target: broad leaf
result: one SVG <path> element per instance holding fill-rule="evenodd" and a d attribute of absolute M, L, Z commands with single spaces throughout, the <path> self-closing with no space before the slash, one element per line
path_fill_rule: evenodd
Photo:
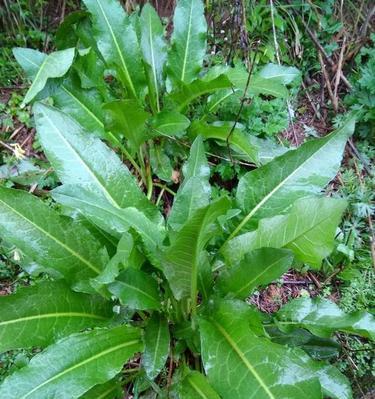
<path fill-rule="evenodd" d="M 121 326 L 113 329 L 99 329 L 70 336 L 61 340 L 33 358 L 27 366 L 14 373 L 4 381 L 0 387 L 0 398 L 50 399 L 54 397 L 64 399 L 73 399 L 78 398 L 95 385 L 102 384 L 111 379 L 120 372 L 125 362 L 137 352 L 142 350 L 142 346 L 140 330 L 132 327 Z"/>
<path fill-rule="evenodd" d="M 58 50 L 62 50 L 71 47 L 76 46 L 78 41 L 77 27 L 83 20 L 87 20 L 87 18 L 90 14 L 86 11 L 74 11 L 69 13 L 60 24 L 57 28 L 54 39 L 54 44 Z"/>
<path fill-rule="evenodd" d="M 146 273 L 129 267 L 119 275 L 113 283 L 109 284 L 108 288 L 110 292 L 118 297 L 121 303 L 133 309 L 142 310 L 157 310 L 161 307 L 158 285 L 155 279 Z"/>
<path fill-rule="evenodd" d="M 288 96 L 288 92 L 283 83 L 281 79 L 268 79 L 258 73 L 251 77 L 247 92 L 248 95 L 257 95 L 261 94 L 269 96 L 285 98 Z M 245 66 L 241 64 L 237 64 L 234 68 L 229 68 L 226 73 L 227 76 L 234 86 L 242 91 L 244 91 L 246 88 L 248 77 L 249 72 L 246 70 Z"/>
<path fill-rule="evenodd" d="M 98 56 L 92 48 L 89 48 L 88 51 L 86 50 L 79 54 L 79 56 L 74 63 L 73 67 L 76 70 L 80 80 L 81 86 L 84 89 L 89 89 L 97 87 L 101 89 L 105 86 L 104 75 L 105 66 L 102 60 Z"/>
<path fill-rule="evenodd" d="M 166 153 L 164 148 L 162 144 L 150 142 L 149 145 L 149 157 L 150 161 L 151 169 L 158 177 L 158 178 L 167 182 L 172 182 L 173 169 L 170 157 Z"/>
<path fill-rule="evenodd" d="M 92 16 L 95 37 L 98 43 L 98 48 L 109 67 L 114 67 L 121 82 L 127 90 L 129 96 L 136 98 L 140 96 L 144 89 L 145 83 L 145 79 L 140 50 L 136 33 L 132 24 L 118 0 L 83 0 L 85 4 Z"/>
<path fill-rule="evenodd" d="M 61 112 L 51 107 L 39 103 L 34 106 L 34 112 L 38 135 L 39 139 L 48 158 L 54 168 L 62 183 L 81 187 L 95 194 L 99 198 L 103 199 L 116 208 L 121 208 L 132 206 L 143 209 L 147 216 L 157 216 L 156 209 L 147 199 L 140 190 L 134 178 L 115 153 L 98 138 L 85 131 L 73 120 Z"/>
<path fill-rule="evenodd" d="M 268 399 L 300 399 L 301 397 L 321 399 L 321 388 L 317 378 L 292 351 L 280 345 L 275 344 L 264 338 L 257 337 L 250 329 L 249 322 L 248 305 L 242 302 L 222 301 L 212 309 L 208 310 L 208 315 L 200 320 L 202 356 L 204 367 L 210 383 L 217 392 L 224 398 L 241 399 L 245 398 Z"/>
<path fill-rule="evenodd" d="M 148 136 L 145 130 L 145 123 L 150 115 L 142 108 L 136 100 L 117 100 L 104 105 L 104 109 L 106 113 L 106 123 L 108 130 L 119 135 L 123 134 L 129 142 L 131 149 L 135 152 L 138 150 L 140 145 L 147 140 Z"/>
<path fill-rule="evenodd" d="M 359 311 L 348 314 L 344 312 L 334 303 L 328 300 L 321 298 L 298 298 L 288 303 L 280 309 L 276 316 L 277 325 L 283 332 L 290 332 L 297 328 L 305 328 L 311 331 L 312 333 L 321 337 L 327 337 L 331 336 L 333 332 L 338 331 L 360 335 L 375 340 L 375 320 L 374 316 L 366 312 Z"/>
<path fill-rule="evenodd" d="M 181 112 L 185 110 L 188 105 L 197 98 L 205 94 L 211 93 L 215 91 L 231 87 L 231 82 L 225 75 L 221 75 L 216 78 L 209 81 L 197 79 L 192 82 L 188 84 L 181 84 L 178 90 L 171 93 L 168 98 L 170 98 L 177 106 L 177 110 Z"/>
<path fill-rule="evenodd" d="M 0 353 L 12 349 L 39 346 L 43 347 L 62 337 L 89 327 L 100 326 L 107 324 L 112 315 L 112 304 L 98 297 L 74 292 L 62 282 L 44 282 L 37 285 L 19 289 L 16 294 L 0 297 Z"/>
<path fill-rule="evenodd" d="M 81 395 L 80 399 L 119 399 L 124 393 L 122 388 L 121 383 L 118 379 L 114 379 L 107 382 L 103 384 L 97 385 L 91 389 L 82 396 Z"/>
<path fill-rule="evenodd" d="M 182 399 L 220 399 L 220 397 L 210 385 L 207 380 L 205 376 L 197 371 L 190 371 L 179 384 L 179 397 Z"/>
<path fill-rule="evenodd" d="M 340 354 L 341 346 L 335 339 L 317 337 L 305 329 L 297 328 L 287 333 L 282 332 L 272 324 L 269 326 L 265 325 L 266 330 L 273 342 L 303 349 L 311 357 L 316 360 L 326 360 L 334 358 Z"/>
<path fill-rule="evenodd" d="M 132 235 L 129 233 L 124 233 L 120 239 L 117 246 L 116 252 L 106 265 L 104 269 L 101 274 L 96 277 L 95 279 L 91 280 L 91 284 L 100 292 L 102 286 L 113 282 L 119 274 L 121 270 L 125 267 L 132 267 L 131 262 L 131 255 L 134 248 L 134 241 Z"/>
<path fill-rule="evenodd" d="M 289 84 L 299 76 L 301 72 L 297 68 L 293 67 L 269 63 L 265 66 L 259 71 L 259 76 L 267 79 L 271 79 L 276 81 L 280 81 L 284 84 Z"/>
<path fill-rule="evenodd" d="M 144 59 L 147 65 L 146 71 L 148 80 L 149 94 L 154 110 L 159 112 L 160 108 L 159 91 L 163 84 L 163 69 L 167 54 L 167 50 L 164 38 L 164 30 L 159 17 L 154 8 L 148 3 L 143 7 L 140 19 L 141 29 L 141 47 Z"/>
<path fill-rule="evenodd" d="M 304 262 L 315 268 L 319 268 L 323 259 L 330 254 L 333 248 L 336 229 L 341 219 L 342 214 L 346 207 L 346 201 L 341 199 L 323 198 L 312 197 L 299 199 L 293 205 L 289 214 L 276 216 L 269 218 L 262 219 L 259 223 L 258 229 L 254 231 L 243 234 L 227 242 L 224 246 L 223 250 L 227 259 L 234 264 L 241 260 L 246 253 L 252 250 L 264 247 L 283 248 L 291 249 L 294 253 L 297 260 Z"/>
<path fill-rule="evenodd" d="M 168 322 L 165 318 L 157 313 L 154 313 L 148 322 L 145 331 L 144 339 L 145 347 L 144 353 L 142 359 L 142 363 L 147 375 L 150 379 L 154 379 L 164 367 L 169 354 L 170 338 Z"/>
<path fill-rule="evenodd" d="M 168 219 L 168 224 L 175 230 L 179 230 L 182 226 L 192 215 L 195 211 L 208 205 L 211 193 L 211 189 L 209 182 L 210 171 L 209 169 L 202 137 L 198 136 L 193 143 L 190 151 L 190 155 L 188 160 L 185 164 L 183 168 L 184 181 L 180 186 L 174 201 L 172 209 Z"/>
<path fill-rule="evenodd" d="M 322 362 L 318 362 L 313 360 L 301 350 L 294 351 L 310 370 L 310 372 L 317 376 L 321 385 L 324 396 L 331 398 L 338 399 L 353 399 L 352 392 L 350 383 L 346 376 L 340 372 L 337 368 L 328 363 Z"/>
<path fill-rule="evenodd" d="M 197 210 L 187 221 L 176 235 L 176 237 L 171 246 L 167 249 L 162 266 L 164 272 L 169 282 L 174 295 L 178 299 L 191 295 L 192 296 L 196 295 L 197 287 L 197 280 L 200 256 L 209 240 L 215 235 L 216 230 L 213 225 L 219 216 L 225 214 L 231 203 L 225 196 L 219 200 L 204 208 Z"/>
<path fill-rule="evenodd" d="M 83 89 L 81 88 L 77 79 L 67 78 L 54 92 L 52 96 L 55 106 L 75 120 L 88 132 L 92 133 L 101 138 L 107 138 L 104 129 L 104 114 L 102 107 L 103 98 L 97 89 Z"/>
<path fill-rule="evenodd" d="M 33 80 L 36 76 L 47 55 L 37 50 L 32 49 L 28 48 L 20 48 L 16 47 L 18 48 L 13 48 L 13 54 L 17 61 L 24 71 L 28 79 Z"/>
<path fill-rule="evenodd" d="M 185 116 L 178 112 L 174 111 L 162 111 L 154 116 L 150 121 L 150 125 L 152 130 L 151 133 L 153 137 L 164 136 L 180 136 L 189 127 L 190 123 L 189 119 Z"/>
<path fill-rule="evenodd" d="M 174 27 L 171 39 L 172 47 L 168 55 L 168 74 L 170 78 L 177 86 L 179 82 L 189 83 L 196 79 L 202 66 L 206 50 L 206 36 L 207 26 L 204 14 L 204 9 L 202 0 L 178 0 L 174 13 L 173 26 Z"/>
<path fill-rule="evenodd" d="M 238 265 L 232 268 L 228 268 L 220 274 L 218 281 L 218 288 L 225 294 L 230 294 L 240 299 L 246 299 L 251 293 L 253 289 L 260 285 L 266 285 L 278 278 L 290 268 L 293 260 L 293 255 L 291 251 L 282 249 L 266 248 L 263 248 L 253 251 L 245 255 L 245 256 Z"/>
<path fill-rule="evenodd" d="M 340 128 L 325 138 L 309 141 L 296 150 L 290 151 L 259 168 L 244 175 L 239 181 L 236 198 L 238 204 L 245 214 L 244 218 L 231 236 L 236 235 L 251 220 L 255 220 L 276 215 L 285 212 L 293 203 L 296 199 L 306 196 L 319 193 L 335 176 L 338 171 L 347 139 L 354 132 L 355 119 L 351 118 Z"/>
<path fill-rule="evenodd" d="M 54 52 L 48 55 L 44 55 L 41 53 L 34 50 L 18 48 L 14 48 L 13 52 L 17 60 L 24 70 L 25 70 L 28 77 L 33 80 L 32 84 L 26 94 L 22 104 L 27 104 L 34 99 L 37 94 L 42 91 L 46 84 L 48 79 L 52 78 L 56 78 L 64 76 L 72 64 L 75 52 L 74 48 Z"/>
<path fill-rule="evenodd" d="M 137 209 L 132 207 L 119 209 L 113 206 L 103 199 L 98 197 L 89 191 L 69 185 L 63 185 L 53 191 L 53 198 L 58 202 L 72 209 L 78 209 L 100 228 L 118 238 L 131 227 L 139 234 L 148 249 L 152 251 L 161 246 L 164 236 L 163 227 L 153 222 Z"/>
<path fill-rule="evenodd" d="M 229 139 L 229 143 L 234 151 L 233 157 L 249 162 L 259 164 L 258 155 L 258 150 L 251 141 L 251 137 L 244 132 L 242 125 L 237 124 Z M 193 121 L 189 130 L 193 136 L 199 134 L 205 139 L 213 139 L 221 141 L 223 145 L 226 145 L 226 141 L 230 132 L 231 132 L 234 122 L 224 122 L 218 121 L 212 124 L 207 124 L 200 121 Z"/>
<path fill-rule="evenodd" d="M 76 285 L 81 282 L 100 273 L 103 267 L 103 260 L 100 254 L 102 249 L 99 243 L 90 234 L 88 230 L 78 223 L 73 222 L 61 216 L 37 198 L 23 191 L 0 187 L 0 222 L 2 238 L 16 246 L 29 257 L 48 270 L 52 270 L 63 276 L 70 282 Z"/>

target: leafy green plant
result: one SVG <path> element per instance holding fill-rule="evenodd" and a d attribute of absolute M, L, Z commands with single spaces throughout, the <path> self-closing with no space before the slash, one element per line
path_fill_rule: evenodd
<path fill-rule="evenodd" d="M 375 120 L 374 106 L 375 100 L 375 85 L 372 77 L 375 72 L 375 60 L 374 62 L 375 49 L 374 45 L 375 39 L 375 35 L 372 34 L 370 46 L 362 48 L 356 58 L 356 62 L 359 66 L 357 71 L 353 74 L 355 79 L 353 91 L 345 97 L 345 103 L 354 109 L 361 109 L 363 113 L 360 123 L 356 130 L 360 137 L 369 139 L 373 144 L 373 135 Z"/>
<path fill-rule="evenodd" d="M 176 6 L 171 46 L 164 41 L 163 28 L 154 9 L 147 4 L 140 14 L 127 15 L 115 0 L 84 0 L 89 12 L 70 15 L 59 32 L 70 32 L 66 39 L 72 47 L 66 48 L 61 34 L 61 48 L 50 56 L 28 49 L 15 49 L 15 55 L 33 82 L 23 102 L 36 101 L 33 107 L 38 139 L 61 184 L 50 193 L 59 208 L 19 189 L 0 187 L 0 215 L 1 237 L 17 248 L 22 264 L 33 264 L 33 270 L 50 276 L 44 281 L 0 299 L 0 352 L 29 347 L 44 348 L 25 366 L 11 374 L 0 386 L 0 398 L 113 398 L 121 395 L 121 385 L 130 384 L 136 396 L 195 398 L 294 398 L 351 398 L 350 384 L 340 372 L 324 360 L 327 352 L 336 354 L 338 344 L 331 336 L 336 330 L 374 339 L 375 319 L 366 312 L 346 314 L 333 303 L 322 299 L 300 298 L 289 303 L 271 318 L 245 302 L 254 290 L 278 278 L 290 268 L 302 265 L 317 269 L 333 249 L 336 229 L 346 205 L 345 200 L 322 197 L 321 192 L 338 171 L 347 139 L 354 130 L 355 118 L 350 115 L 341 127 L 324 138 L 310 141 L 277 157 L 271 153 L 266 162 L 256 143 L 239 127 L 233 130 L 233 121 L 206 122 L 220 100 L 239 92 L 245 94 L 248 75 L 243 67 L 202 69 L 206 29 L 201 0 L 180 0 Z M 227 140 L 237 157 L 260 166 L 242 174 L 234 199 L 212 191 L 206 148 L 213 140 L 226 148 Z M 250 79 L 250 95 L 263 94 L 285 96 L 285 68 L 271 65 Z M 182 170 L 183 178 L 176 193 L 157 180 L 166 180 L 171 141 L 178 150 L 180 141 L 190 149 Z M 156 191 L 168 189 L 175 196 L 169 211 L 160 213 Z M 199 99 L 208 112 L 197 121 L 191 104 Z M 126 165 L 104 140 L 119 150 L 126 159 Z M 214 91 L 215 99 L 206 96 Z"/>

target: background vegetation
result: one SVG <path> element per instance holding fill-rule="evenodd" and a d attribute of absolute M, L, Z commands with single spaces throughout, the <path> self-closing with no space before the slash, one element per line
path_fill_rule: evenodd
<path fill-rule="evenodd" d="M 343 112 L 352 109 L 360 110 L 361 116 L 354 135 L 347 148 L 344 163 L 341 170 L 328 189 L 332 194 L 347 198 L 349 205 L 344 220 L 336 237 L 336 248 L 319 273 L 305 272 L 291 272 L 252 297 L 251 301 L 265 312 L 274 312 L 291 298 L 306 295 L 328 297 L 346 311 L 366 310 L 374 314 L 375 307 L 374 234 L 372 217 L 374 213 L 374 176 L 372 166 L 375 153 L 375 54 L 374 7 L 372 1 L 277 1 L 261 0 L 248 2 L 215 0 L 205 2 L 209 31 L 209 50 L 205 62 L 214 65 L 224 61 L 233 64 L 240 60 L 260 66 L 271 62 L 298 67 L 302 78 L 291 85 L 288 101 L 258 97 L 244 107 L 238 121 L 254 136 L 269 139 L 269 144 L 280 143 L 287 147 L 299 145 L 311 137 L 323 136 L 339 122 Z M 53 171 L 46 161 L 34 136 L 35 130 L 29 108 L 19 108 L 28 84 L 11 53 L 12 47 L 31 47 L 46 52 L 56 49 L 56 29 L 65 15 L 82 8 L 80 1 L 66 0 L 55 1 L 39 0 L 3 0 L 0 11 L 0 39 L 2 50 L 0 60 L 0 108 L 1 114 L 0 147 L 0 181 L 7 187 L 25 186 L 48 200 L 48 191 L 56 186 L 57 181 Z M 370 397 L 375 380 L 375 365 L 374 348 L 365 339 L 341 334 L 337 337 L 346 348 L 332 360 L 348 375 L 358 397 Z M 0 242 L 0 295 L 7 295 L 19 285 L 33 284 L 34 278 L 19 268 L 17 250 Z M 224 190 L 231 191 L 239 176 L 228 160 L 224 159 L 214 165 L 212 178 L 218 192 Z M 25 351 L 13 351 L 0 356 L 0 379 L 27 363 L 32 353 Z M 218 118 L 230 116 L 235 119 L 240 99 L 233 98 L 233 102 L 226 103 L 217 110 Z M 168 26 L 174 5 L 173 1 L 155 2 L 155 6 Z M 139 8 L 139 1 L 126 1 L 124 5 L 127 9 Z M 199 115 L 199 102 L 195 109 Z"/>

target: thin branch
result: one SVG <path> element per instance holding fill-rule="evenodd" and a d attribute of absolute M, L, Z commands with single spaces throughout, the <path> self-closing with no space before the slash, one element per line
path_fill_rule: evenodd
<path fill-rule="evenodd" d="M 336 99 L 337 105 L 338 103 L 338 87 L 340 82 L 342 70 L 343 60 L 344 56 L 344 52 L 346 44 L 346 36 L 344 36 L 342 45 L 339 57 L 339 59 L 336 73 L 334 91 L 334 95 Z"/>
<path fill-rule="evenodd" d="M 256 46 L 248 75 L 245 87 L 242 98 L 241 99 L 240 106 L 231 129 L 228 134 L 226 139 L 226 143 L 228 151 L 228 154 L 232 164 L 234 164 L 234 163 L 230 147 L 230 141 L 231 139 L 238 122 L 244 106 L 245 102 L 247 99 L 247 93 L 250 83 L 251 78 L 254 68 L 257 54 L 258 44 L 257 42 Z"/>
<path fill-rule="evenodd" d="M 334 109 L 334 110 L 336 114 L 338 110 L 338 106 L 336 97 L 334 95 L 331 84 L 325 65 L 323 58 L 321 53 L 318 53 L 318 57 L 321 67 L 324 78 L 327 88 L 329 95 L 331 99 L 332 105 Z"/>

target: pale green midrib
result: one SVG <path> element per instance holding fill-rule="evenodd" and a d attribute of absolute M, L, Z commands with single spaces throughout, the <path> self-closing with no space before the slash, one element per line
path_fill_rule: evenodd
<path fill-rule="evenodd" d="M 107 208 L 104 208 L 95 203 L 92 203 L 84 200 L 77 197 L 71 197 L 68 195 L 61 193 L 57 193 L 58 196 L 64 196 L 68 198 L 73 198 L 73 200 L 78 201 L 89 206 L 98 208 L 105 212 L 107 212 L 119 218 L 125 222 L 127 226 L 131 225 L 130 226 L 139 230 L 141 230 L 135 223 L 131 222 L 128 221 L 123 215 L 119 215 L 119 214 Z M 146 231 L 142 228 L 142 233 L 156 246 L 158 246 L 158 242 L 154 240 L 152 236 L 148 235 Z M 124 211 L 128 208 L 121 208 L 120 211 Z"/>
<path fill-rule="evenodd" d="M 308 234 L 308 233 L 316 228 L 321 224 L 328 220 L 332 218 L 332 216 L 331 214 L 321 219 L 319 219 L 317 223 L 310 227 L 306 230 L 304 230 L 296 236 L 293 237 L 286 242 L 281 244 L 281 248 L 285 248 L 286 247 L 289 245 L 294 245 L 292 244 L 296 242 L 295 241 Z M 248 233 L 252 233 L 254 232 L 250 232 Z M 282 215 L 285 216 L 287 215 Z"/>
<path fill-rule="evenodd" d="M 29 94 L 32 90 L 36 83 L 48 60 L 48 55 L 43 61 L 38 71 L 35 76 L 31 85 L 27 92 L 25 97 L 23 101 L 23 103 L 27 103 L 30 101 Z"/>
<path fill-rule="evenodd" d="M 321 150 L 325 148 L 326 145 L 331 144 L 333 139 L 332 138 L 322 145 L 321 147 L 302 163 L 290 174 L 284 179 L 273 189 L 248 213 L 228 238 L 223 245 L 224 246 L 227 242 L 233 238 L 239 233 L 242 228 L 251 218 L 264 204 L 266 202 L 292 177 L 308 162 L 313 158 L 317 156 Z M 339 131 L 335 133 L 334 139 L 341 132 Z"/>
<path fill-rule="evenodd" d="M 136 97 L 136 92 L 132 81 L 130 77 L 128 69 L 118 42 L 111 25 L 110 24 L 102 6 L 99 0 L 96 0 L 97 3 L 99 7 L 107 25 L 109 29 L 110 33 L 121 61 L 126 77 L 127 80 L 134 97 Z"/>
<path fill-rule="evenodd" d="M 243 291 L 258 279 L 262 276 L 271 268 L 276 264 L 278 263 L 280 259 L 278 259 L 267 267 L 260 273 L 258 275 L 248 282 L 238 290 L 234 293 L 237 295 L 241 293 Z"/>
<path fill-rule="evenodd" d="M 91 118 L 95 120 L 95 121 L 100 127 L 104 129 L 104 123 L 98 119 L 96 115 L 84 104 L 69 90 L 63 85 L 61 85 L 61 88 L 71 97 L 85 110 L 87 114 L 89 114 Z"/>
<path fill-rule="evenodd" d="M 45 112 L 44 114 L 48 122 L 65 144 L 71 151 L 88 172 L 91 177 L 96 181 L 100 189 L 111 204 L 117 208 L 120 209 L 119 205 L 114 199 L 96 175 L 90 168 L 82 158 L 77 151 L 72 145 L 64 136 L 61 131 L 57 128 L 53 122 Z"/>
<path fill-rule="evenodd" d="M 202 392 L 196 384 L 195 385 L 191 378 L 190 379 L 188 375 L 187 379 L 189 383 L 193 388 L 201 397 L 205 399 L 210 399 L 203 393 L 205 392 Z"/>
<path fill-rule="evenodd" d="M 97 398 L 95 399 L 101 399 L 105 398 L 108 394 L 117 389 L 119 387 L 116 385 L 112 387 L 103 393 Z"/>
<path fill-rule="evenodd" d="M 7 207 L 13 212 L 23 219 L 25 220 L 52 240 L 62 247 L 67 251 L 77 258 L 91 269 L 95 271 L 98 275 L 101 271 L 98 269 L 80 255 L 62 242 L 45 230 L 44 229 L 33 222 L 25 216 L 12 207 L 2 200 L 0 198 L 0 202 L 2 203 Z"/>
<path fill-rule="evenodd" d="M 158 355 L 158 348 L 160 343 L 161 333 L 162 321 L 160 317 L 159 322 L 159 326 L 157 336 L 156 343 L 155 347 L 157 349 L 154 351 L 153 362 L 152 360 L 153 367 L 156 363 L 156 358 Z"/>
<path fill-rule="evenodd" d="M 185 76 L 186 68 L 188 52 L 190 43 L 191 29 L 192 12 L 193 8 L 193 1 L 191 0 L 190 3 L 190 11 L 188 23 L 188 28 L 186 45 L 185 50 L 184 58 L 183 62 L 183 66 L 181 74 L 181 80 L 183 83 Z"/>
<path fill-rule="evenodd" d="M 224 337 L 239 357 L 246 367 L 255 378 L 258 382 L 261 387 L 266 393 L 270 399 L 277 399 L 272 393 L 269 389 L 266 384 L 246 357 L 237 345 L 223 327 L 215 321 L 211 319 L 211 321 L 216 327 L 219 331 Z"/>
<path fill-rule="evenodd" d="M 227 89 L 230 90 L 230 91 L 221 97 L 213 104 L 209 107 L 209 112 L 210 112 L 219 104 L 225 100 L 225 99 L 234 94 L 233 90 Z"/>
<path fill-rule="evenodd" d="M 317 223 L 313 225 L 296 236 L 288 241 L 284 244 L 283 243 L 283 247 L 285 247 L 288 245 L 292 245 L 294 242 L 302 237 L 302 238 L 310 232 L 326 221 L 332 218 L 332 216 L 330 213 L 328 216 L 323 218 L 319 219 Z"/>
<path fill-rule="evenodd" d="M 101 357 L 106 355 L 119 349 L 139 343 L 139 340 L 133 340 L 116 346 L 103 351 L 81 362 L 74 365 L 50 378 L 37 386 L 30 391 L 19 399 L 25 399 L 32 394 L 44 386 L 67 374 L 76 369 L 84 365 L 100 358 Z"/>
<path fill-rule="evenodd" d="M 218 87 L 214 88 L 210 87 L 206 87 L 206 88 L 199 90 L 193 93 L 190 92 L 178 106 L 177 110 L 180 111 L 182 111 L 186 106 L 186 105 L 194 99 L 203 95 L 204 94 L 206 94 L 217 91 L 218 90 L 225 89 L 225 87 Z"/>
<path fill-rule="evenodd" d="M 126 283 L 123 281 L 119 280 L 115 280 L 114 283 L 121 283 L 119 284 L 123 285 L 140 293 L 152 300 L 154 302 L 156 302 L 155 298 L 154 298 L 146 292 L 130 284 Z"/>
<path fill-rule="evenodd" d="M 88 313 L 72 312 L 61 312 L 59 313 L 50 313 L 23 317 L 16 319 L 9 320 L 0 322 L 0 327 L 5 326 L 10 324 L 14 324 L 27 321 L 43 319 L 49 318 L 70 317 L 75 317 L 90 318 L 106 320 L 106 318 L 102 316 Z"/>
<path fill-rule="evenodd" d="M 158 87 L 156 72 L 155 60 L 154 53 L 153 45 L 154 43 L 152 39 L 152 32 L 151 13 L 149 13 L 149 38 L 150 44 L 151 58 L 153 75 L 154 79 L 155 91 L 156 95 L 157 111 L 160 112 L 159 98 Z"/>

